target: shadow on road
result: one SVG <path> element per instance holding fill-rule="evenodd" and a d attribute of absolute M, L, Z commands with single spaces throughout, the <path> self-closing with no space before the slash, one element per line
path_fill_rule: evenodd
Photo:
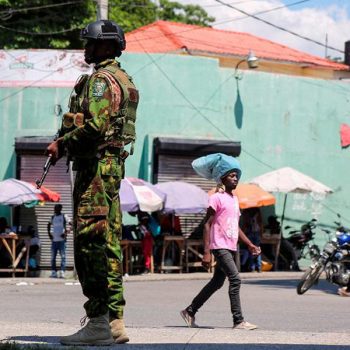
<path fill-rule="evenodd" d="M 260 279 L 258 280 L 244 280 L 243 283 L 245 284 L 254 285 L 269 286 L 275 288 L 286 288 L 295 289 L 300 281 L 300 279 Z M 312 290 L 318 290 L 328 294 L 336 294 L 339 287 L 330 283 L 325 280 L 320 280 L 317 284 L 311 287 Z"/>
<path fill-rule="evenodd" d="M 194 344 L 184 343 L 138 344 L 129 343 L 122 345 L 120 344 L 116 345 L 118 349 L 147 350 L 161 350 L 196 350 L 200 349 L 209 350 L 226 350 L 234 348 L 236 350 L 272 350 L 270 349 L 279 350 L 327 350 L 349 350 L 349 346 L 333 345 L 303 344 L 254 344 L 248 343 L 242 344 L 218 343 L 214 344 L 200 343 L 192 343 Z M 6 342 L 0 345 L 0 350 L 5 349 L 6 343 L 20 342 L 22 348 L 24 344 L 35 346 L 39 344 L 42 346 L 45 345 L 54 345 L 56 350 L 59 345 L 59 337 L 50 336 L 46 337 L 38 336 L 17 336 L 8 338 Z M 111 346 L 99 346 L 98 349 L 111 349 Z M 84 346 L 84 350 L 91 348 L 92 349 L 96 349 L 96 347 L 90 346 Z M 61 348 L 69 348 L 63 346 Z"/>
<path fill-rule="evenodd" d="M 184 327 L 184 325 L 180 326 L 176 325 L 169 325 L 164 327 L 169 328 L 171 328 L 188 329 L 189 327 L 185 325 Z M 195 329 L 212 329 L 219 328 L 221 327 L 205 326 L 199 326 Z M 227 328 L 231 329 L 233 327 L 225 327 L 223 328 Z"/>

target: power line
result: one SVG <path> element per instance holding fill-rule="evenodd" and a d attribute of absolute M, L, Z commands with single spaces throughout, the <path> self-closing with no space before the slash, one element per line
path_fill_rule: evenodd
<path fill-rule="evenodd" d="M 204 114 L 202 112 L 198 107 L 194 105 L 190 99 L 181 91 L 173 81 L 166 73 L 158 64 L 156 60 L 146 51 L 144 47 L 142 47 L 152 62 L 173 87 L 191 107 L 201 116 L 214 128 L 222 135 L 227 139 L 231 140 L 230 136 L 229 136 L 223 131 L 219 128 Z M 277 169 L 255 156 L 250 152 L 243 148 L 242 147 L 242 152 L 246 154 L 252 158 L 259 163 L 263 165 L 272 170 L 276 170 Z M 333 213 L 336 212 L 324 204 L 320 203 L 321 206 Z M 228 81 L 232 77 L 228 77 L 219 87 Z M 211 98 L 215 95 L 216 91 L 214 93 Z M 143 46 L 141 42 L 139 42 L 141 46 Z"/>
<path fill-rule="evenodd" d="M 153 58 L 147 51 L 145 51 L 148 56 L 152 61 L 153 63 L 162 74 L 169 82 L 174 88 L 183 98 L 191 107 L 195 110 L 214 128 L 222 135 L 229 140 L 231 140 L 230 136 L 229 136 L 223 131 L 219 128 L 206 116 L 205 116 L 199 108 L 193 104 L 191 100 L 183 93 L 166 73 L 158 64 Z M 275 169 L 269 165 L 253 155 L 249 152 L 245 150 L 241 150 L 256 160 L 270 169 Z M 140 45 L 143 46 L 141 42 L 140 41 Z"/>
<path fill-rule="evenodd" d="M 39 82 L 44 80 L 55 73 L 59 71 L 57 70 L 53 71 L 50 72 L 50 73 L 39 79 L 31 82 L 31 83 L 16 91 L 8 95 L 1 99 L 0 98 L 0 103 L 18 94 L 28 88 L 34 85 Z M 68 69 L 72 67 L 74 67 L 69 63 L 65 66 L 61 68 Z"/>
<path fill-rule="evenodd" d="M 35 10 L 39 10 L 49 8 L 62 6 L 69 5 L 75 5 L 84 1 L 82 0 L 75 0 L 77 1 L 73 1 L 55 4 L 39 6 L 34 7 L 22 8 L 13 9 L 11 8 L 7 10 L 0 11 L 0 15 L 4 14 L 5 15 L 11 15 L 15 13 L 21 12 L 25 12 Z"/>
<path fill-rule="evenodd" d="M 145 52 L 151 60 L 150 64 L 154 64 L 157 68 L 162 74 L 176 90 L 195 111 L 206 120 L 208 121 L 211 126 L 215 128 L 218 132 L 226 138 L 226 139 L 231 140 L 230 136 L 229 136 L 223 131 L 219 128 L 196 106 L 192 102 L 177 86 L 161 67 L 156 62 L 167 54 L 162 55 L 158 60 L 155 60 L 146 50 Z M 53 71 L 47 75 L 42 78 L 37 80 L 17 91 L 11 94 L 0 100 L 2 102 L 7 99 L 19 93 L 25 89 L 35 84 L 36 83 L 45 79 L 49 76 L 55 73 L 57 71 Z M 250 152 L 243 148 L 242 147 L 242 152 L 246 154 L 261 164 L 267 167 L 272 170 L 275 170 L 275 168 L 255 156 Z M 231 75 L 223 82 L 217 87 L 207 102 L 208 103 L 215 95 L 222 85 L 224 85 L 227 81 L 233 77 L 233 75 Z M 321 206 L 333 213 L 336 212 L 324 204 L 320 203 Z M 145 67 L 141 67 L 135 74 L 142 70 Z M 70 69 L 69 65 L 66 69 Z M 140 43 L 141 47 L 143 45 Z"/>
<path fill-rule="evenodd" d="M 268 10 L 262 11 L 252 14 L 246 12 L 238 9 L 238 11 L 244 13 L 245 15 L 244 17 L 216 22 L 215 25 L 218 25 L 243 19 L 249 17 L 253 17 L 253 19 L 257 15 L 294 6 L 304 2 L 310 1 L 312 0 L 301 0 L 296 2 L 281 6 L 276 7 Z M 173 36 L 177 36 L 180 34 L 188 32 L 205 28 L 205 27 L 196 26 L 191 28 L 181 31 L 174 33 L 163 33 L 160 35 L 151 36 L 143 40 L 151 40 L 164 37 L 163 36 L 169 37 Z M 222 2 L 218 0 L 214 0 L 222 5 L 232 7 L 230 8 L 237 9 L 230 5 Z M 341 53 L 344 53 L 344 51 L 328 46 L 328 48 L 332 49 Z M 316 42 L 314 40 L 306 37 L 300 36 L 301 37 L 312 42 Z M 274 26 L 273 24 L 257 17 L 256 19 L 260 20 Z M 288 32 L 288 30 L 281 27 L 275 26 L 279 29 L 284 30 Z M 140 41 L 136 38 L 135 40 L 129 40 L 128 42 Z M 324 46 L 323 42 L 318 44 Z M 187 37 L 186 40 L 190 40 Z M 299 35 L 295 33 L 295 35 Z M 292 33 L 294 32 L 289 32 Z"/>
<path fill-rule="evenodd" d="M 194 43 L 204 44 L 208 47 L 211 47 L 215 49 L 222 49 L 222 46 L 218 45 L 216 45 L 212 42 L 210 42 L 202 40 L 196 39 L 186 38 L 185 37 L 186 41 Z M 276 51 L 272 51 L 261 49 L 259 49 L 259 51 L 260 55 L 264 53 L 267 54 L 276 54 Z M 244 48 L 240 47 L 242 46 L 229 45 L 225 45 L 225 48 L 232 49 L 239 49 L 243 50 Z M 247 55 L 249 51 L 247 47 L 247 51 L 245 55 Z M 308 62 L 307 61 L 303 61 L 304 64 Z M 321 60 L 325 60 L 326 59 L 320 58 Z M 332 63 L 337 64 L 336 62 L 332 62 Z M 312 62 L 310 63 L 314 64 L 316 63 Z M 292 56 L 290 53 L 288 54 L 291 56 Z M 272 59 L 273 60 L 274 59 L 270 57 L 270 59 Z M 191 50 L 188 51 L 191 52 Z M 260 57 L 263 58 L 263 57 L 264 56 Z"/>
<path fill-rule="evenodd" d="M 222 135 L 227 139 L 230 140 L 232 139 L 223 131 L 214 124 L 208 117 L 204 115 L 198 107 L 193 104 L 191 100 L 187 98 L 187 97 L 177 86 L 166 73 L 158 64 L 149 53 L 145 51 L 148 56 L 156 67 L 175 89 L 195 111 L 207 121 L 213 127 Z M 248 156 L 252 158 L 259 163 L 263 165 L 272 170 L 276 170 L 277 169 L 255 156 L 244 148 L 241 148 L 243 153 L 247 154 Z M 326 205 L 320 202 L 321 206 L 333 213 L 337 213 Z M 228 81 L 232 77 L 228 77 L 219 87 Z M 215 91 L 211 98 L 215 95 L 216 91 Z M 143 45 L 140 43 L 141 47 Z M 344 220 L 347 221 L 349 220 Z"/>
<path fill-rule="evenodd" d="M 195 30 L 204 29 L 201 27 L 192 27 L 192 28 L 177 32 L 178 33 L 165 33 L 161 36 L 156 36 L 147 38 L 146 40 L 159 38 L 163 36 L 170 36 L 177 35 L 188 32 Z M 195 43 L 199 42 L 213 47 L 215 48 L 219 48 L 220 47 L 215 45 L 211 42 L 196 39 L 192 39 L 186 38 L 186 40 L 191 41 Z M 136 71 L 131 74 L 135 75 L 146 68 L 153 63 L 151 60 L 150 62 L 145 64 L 137 70 Z M 284 7 L 288 7 L 293 6 L 300 3 L 300 1 L 298 1 L 281 7 L 273 8 L 267 11 L 272 11 L 275 9 L 280 9 Z M 166 52 L 158 55 L 157 61 L 160 61 L 163 57 L 167 55 L 172 54 L 171 52 Z M 139 42 L 139 39 L 136 38 L 135 40 L 128 40 L 128 42 L 135 42 L 135 41 Z M 263 50 L 262 52 L 268 53 L 272 53 L 271 51 Z M 248 17 L 246 16 L 242 17 L 237 19 L 237 20 L 242 19 Z M 229 46 L 233 48 L 239 48 L 236 46 Z M 281 73 L 285 72 L 284 70 L 280 70 Z M 348 93 L 347 89 L 344 93 Z M 218 6 L 222 6 L 220 3 Z M 148 55 L 149 53 L 145 51 Z M 219 23 L 223 23 L 225 22 L 221 22 Z M 231 20 L 234 21 L 235 19 Z M 254 1 L 256 0 L 251 0 Z M 305 0 L 308 1 L 310 0 Z M 260 13 L 255 13 L 258 14 Z M 275 70 L 277 69 L 276 67 Z"/>
<path fill-rule="evenodd" d="M 155 10 L 159 9 L 155 3 L 153 3 L 146 5 L 134 3 L 126 2 L 120 2 L 117 4 L 112 4 L 109 6 L 115 8 L 117 7 L 142 8 L 146 9 Z M 222 5 L 214 4 L 201 5 L 193 4 L 182 4 L 180 5 L 186 6 L 190 5 L 191 6 L 198 6 L 202 8 L 217 7 Z M 231 3 L 232 4 L 238 4 L 257 1 L 259 0 L 245 0 L 243 1 L 239 1 Z"/>
<path fill-rule="evenodd" d="M 152 3 L 154 4 L 145 5 L 133 3 L 125 2 L 119 2 L 119 4 L 114 4 L 110 6 L 115 7 L 124 7 L 122 6 L 129 7 L 137 7 L 144 8 L 155 9 L 159 8 L 156 4 Z M 184 6 L 189 5 L 195 6 L 199 6 L 203 8 L 213 7 L 217 7 L 222 5 L 212 4 L 197 5 L 195 4 L 184 4 Z M 242 1 L 239 1 L 231 3 L 229 4 L 239 4 L 243 3 L 259 1 L 260 0 L 246 0 Z"/>
<path fill-rule="evenodd" d="M 54 70 L 50 69 L 43 69 L 35 68 L 35 66 L 36 64 L 41 62 L 47 60 L 47 57 L 44 57 L 44 58 L 38 61 L 29 63 L 23 62 L 21 62 L 25 67 L 35 71 L 47 73 L 53 72 L 54 73 L 58 71 L 58 69 L 61 71 L 63 71 L 67 69 L 59 68 Z M 18 57 L 11 53 L 11 50 L 2 50 L 7 53 L 6 54 L 10 56 L 13 60 L 18 61 Z M 3 80 L 4 80 L 8 77 L 6 75 L 5 77 L 0 75 L 0 79 Z M 13 74 L 8 75 L 11 76 L 13 76 Z M 70 67 L 66 68 L 69 69 Z"/>
<path fill-rule="evenodd" d="M 155 35 L 157 36 L 147 38 L 146 40 L 161 38 L 161 37 L 165 36 L 169 37 L 178 35 L 179 34 L 188 32 L 205 28 L 206 27 L 198 26 L 193 26 L 193 27 L 174 33 L 165 33 L 162 35 Z M 298 4 L 302 1 L 302 2 L 307 1 L 311 1 L 309 0 L 302 0 L 293 3 L 281 6 L 276 7 L 265 11 L 261 11 L 254 14 L 254 15 L 263 14 L 261 13 L 276 11 L 274 10 L 279 9 L 291 7 Z M 250 16 L 245 16 L 236 19 L 224 20 L 225 21 L 216 22 L 215 25 L 218 25 L 230 22 L 234 22 L 234 21 L 243 19 Z M 131 40 L 130 42 L 139 41 L 137 40 Z M 220 6 L 222 6 L 221 3 Z"/>
<path fill-rule="evenodd" d="M 262 22 L 275 28 L 283 31 L 308 41 L 314 43 L 323 47 L 325 47 L 325 44 L 321 42 L 315 40 L 299 34 L 295 32 L 289 30 L 285 28 L 272 23 L 257 16 L 253 14 L 249 14 L 249 13 L 234 6 L 224 2 L 220 0 L 214 0 L 217 2 L 221 4 L 237 11 L 257 20 Z M 327 46 L 328 48 L 341 53 L 344 53 L 344 51 L 330 46 Z"/>
<path fill-rule="evenodd" d="M 274 11 L 291 7 L 307 2 L 311 1 L 312 0 L 301 0 L 296 2 L 280 6 L 266 10 L 254 13 L 254 15 L 259 15 L 269 13 Z M 218 22 L 219 23 L 214 23 L 214 25 L 222 24 L 230 22 L 234 20 L 235 21 L 248 18 L 251 17 L 247 15 L 238 18 L 232 19 L 232 18 Z M 218 4 L 221 6 L 222 6 L 222 4 Z"/>
<path fill-rule="evenodd" d="M 259 0 L 244 0 L 242 1 L 238 1 L 230 3 L 232 5 L 243 4 L 241 3 L 255 2 Z M 222 5 L 214 4 L 209 4 L 207 5 L 201 5 L 201 7 L 206 8 L 213 7 L 217 7 Z"/>
<path fill-rule="evenodd" d="M 79 28 L 75 26 L 71 28 L 57 31 L 49 32 L 35 32 L 25 31 L 9 28 L 2 25 L 0 25 L 0 28 L 10 31 L 23 34 L 35 36 L 47 36 L 60 34 L 76 30 Z"/>
<path fill-rule="evenodd" d="M 34 7 L 22 8 L 13 9 L 11 8 L 7 10 L 0 11 L 0 19 L 6 20 L 12 17 L 13 14 L 22 12 L 26 12 L 36 10 L 40 10 L 50 8 L 63 6 L 70 5 L 76 5 L 80 4 L 84 2 L 83 0 L 75 0 L 77 1 L 72 1 L 55 4 L 39 6 Z M 68 29 L 64 29 L 56 31 L 48 32 L 34 32 L 15 29 L 0 25 L 0 28 L 9 31 L 22 34 L 36 36 L 47 36 L 60 34 L 70 32 L 79 28 L 75 26 Z"/>
<path fill-rule="evenodd" d="M 204 44 L 208 47 L 211 47 L 215 49 L 222 49 L 222 46 L 218 45 L 216 45 L 212 42 L 207 41 L 203 40 L 188 38 L 189 37 L 184 37 L 184 39 L 188 42 L 203 44 Z M 233 49 L 242 49 L 242 47 L 241 46 L 233 45 L 225 45 L 226 48 Z M 275 52 L 267 50 L 260 49 L 259 53 L 271 54 L 275 54 Z M 170 52 L 165 52 L 164 54 L 163 52 L 161 58 L 168 54 L 173 54 Z M 136 38 L 135 40 L 132 40 L 132 42 L 137 41 L 139 42 L 139 39 Z M 180 35 L 178 35 L 181 39 L 181 33 L 183 32 L 179 32 Z M 138 71 L 143 69 L 145 67 L 141 67 Z M 189 50 L 190 55 L 191 54 L 191 50 Z M 311 62 L 311 64 L 316 64 L 313 62 Z M 304 63 L 308 63 L 305 60 Z M 247 52 L 248 54 L 248 50 L 247 48 Z M 148 65 L 147 63 L 146 66 Z"/>

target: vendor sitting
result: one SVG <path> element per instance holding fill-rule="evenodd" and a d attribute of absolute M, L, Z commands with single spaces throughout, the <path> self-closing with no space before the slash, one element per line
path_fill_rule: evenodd
<path fill-rule="evenodd" d="M 4 217 L 0 217 L 0 234 L 6 234 L 10 233 L 10 229 L 8 225 L 7 219 Z"/>

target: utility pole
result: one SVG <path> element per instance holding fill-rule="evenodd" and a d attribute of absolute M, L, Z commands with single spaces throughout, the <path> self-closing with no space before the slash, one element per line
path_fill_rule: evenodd
<path fill-rule="evenodd" d="M 328 33 L 326 33 L 325 42 L 325 58 L 329 57 L 328 56 Z"/>
<path fill-rule="evenodd" d="M 154 0 L 154 2 L 156 6 L 156 19 L 158 22 L 159 18 L 158 13 L 158 9 L 160 6 L 160 1 L 158 0 Z"/>
<path fill-rule="evenodd" d="M 108 0 L 97 0 L 97 20 L 101 20 L 108 19 Z"/>

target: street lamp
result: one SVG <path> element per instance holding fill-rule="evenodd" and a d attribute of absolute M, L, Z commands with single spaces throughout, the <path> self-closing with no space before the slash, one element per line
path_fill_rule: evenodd
<path fill-rule="evenodd" d="M 236 64 L 235 69 L 234 75 L 237 80 L 243 79 L 241 74 L 239 74 L 238 69 L 239 65 L 244 62 L 247 62 L 248 66 L 250 69 L 254 69 L 258 67 L 259 60 L 258 59 L 250 49 L 248 56 L 244 59 L 241 60 Z"/>

